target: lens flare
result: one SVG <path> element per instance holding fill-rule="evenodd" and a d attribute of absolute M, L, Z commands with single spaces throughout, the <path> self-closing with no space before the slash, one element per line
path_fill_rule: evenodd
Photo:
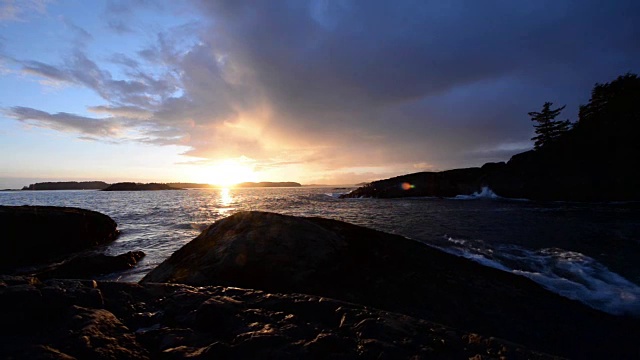
<path fill-rule="evenodd" d="M 411 184 L 407 182 L 405 182 L 401 184 L 401 188 L 404 190 L 409 190 L 415 188 L 415 185 Z"/>

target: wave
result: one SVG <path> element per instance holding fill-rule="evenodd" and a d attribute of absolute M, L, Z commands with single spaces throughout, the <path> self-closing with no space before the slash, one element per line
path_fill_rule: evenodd
<path fill-rule="evenodd" d="M 495 194 L 489 187 L 485 186 L 484 185 L 479 192 L 476 192 L 470 195 L 458 195 L 452 198 L 452 199 L 461 200 L 484 199 L 501 199 L 501 197 Z"/>
<path fill-rule="evenodd" d="M 335 199 L 339 199 L 340 196 L 349 193 L 347 192 L 338 192 L 334 193 L 325 193 L 324 195 Z"/>
<path fill-rule="evenodd" d="M 492 247 L 479 240 L 470 240 L 456 239 L 445 236 L 448 246 L 437 246 L 442 250 L 455 255 L 464 257 L 484 265 L 529 278 L 546 289 L 565 297 L 579 301 L 593 308 L 615 315 L 629 315 L 640 318 L 640 286 L 611 271 L 605 266 L 594 259 L 581 253 L 555 248 L 546 248 L 538 250 L 531 250 L 519 246 L 502 244 Z"/>

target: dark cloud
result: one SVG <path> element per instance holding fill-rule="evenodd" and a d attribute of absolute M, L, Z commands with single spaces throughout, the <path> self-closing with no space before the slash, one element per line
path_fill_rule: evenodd
<path fill-rule="evenodd" d="M 476 3 L 438 2 L 313 2 L 244 4 L 236 1 L 204 1 L 199 4 L 213 20 L 207 37 L 213 48 L 238 67 L 250 69 L 252 89 L 259 89 L 278 114 L 278 125 L 291 136 L 296 134 L 315 142 L 332 135 L 337 149 L 350 149 L 348 144 L 357 142 L 368 163 L 424 158 L 458 164 L 478 148 L 528 139 L 531 129 L 525 113 L 547 99 L 570 103 L 574 109 L 596 81 L 605 81 L 638 65 L 639 48 L 633 40 L 638 31 L 639 5 L 633 1 L 604 4 L 597 2 L 534 2 L 526 4 L 501 1 Z M 378 137 L 386 147 L 385 154 L 367 152 L 367 137 Z M 211 65 L 216 63 L 199 55 L 199 60 Z"/>
<path fill-rule="evenodd" d="M 575 121 L 578 105 L 587 101 L 593 83 L 608 81 L 623 73 L 640 70 L 640 3 L 636 1 L 534 1 L 528 2 L 498 1 L 305 1 L 254 2 L 197 0 L 193 15 L 199 19 L 156 34 L 152 44 L 132 54 L 114 54 L 109 60 L 122 69 L 123 78 L 117 78 L 79 50 L 59 66 L 29 60 L 22 62 L 23 70 L 49 79 L 83 85 L 97 92 L 108 104 L 89 108 L 93 111 L 124 118 L 142 134 L 139 142 L 188 146 L 187 155 L 206 158 L 247 156 L 256 160 L 263 169 L 309 164 L 326 171 L 336 171 L 334 178 L 349 176 L 368 177 L 370 172 L 348 170 L 355 167 L 377 168 L 382 173 L 479 165 L 486 161 L 507 160 L 509 156 L 526 148 L 533 130 L 526 113 L 540 107 L 545 100 L 567 105 L 565 115 Z M 106 21 L 127 28 L 137 8 L 151 4 L 109 1 Z"/>

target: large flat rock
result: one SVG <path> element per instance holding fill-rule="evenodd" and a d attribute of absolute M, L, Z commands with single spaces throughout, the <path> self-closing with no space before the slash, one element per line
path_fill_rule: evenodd
<path fill-rule="evenodd" d="M 159 282 L 179 283 L 198 286 L 213 285 L 260 289 L 275 292 L 314 294 L 366 305 L 425 319 L 457 328 L 508 339 L 542 351 L 573 357 L 610 357 L 612 351 L 623 357 L 640 352 L 633 335 L 640 332 L 637 320 L 611 316 L 549 292 L 528 279 L 477 264 L 405 238 L 329 219 L 295 217 L 263 212 L 241 212 L 213 224 L 145 277 L 142 283 Z"/>

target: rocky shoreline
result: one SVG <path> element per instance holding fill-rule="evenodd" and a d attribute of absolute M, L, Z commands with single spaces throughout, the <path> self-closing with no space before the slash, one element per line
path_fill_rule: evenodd
<path fill-rule="evenodd" d="M 136 284 L 90 280 L 85 264 L 74 267 L 70 259 L 66 269 L 27 275 L 0 275 L 0 357 L 13 359 L 32 358 L 62 359 L 83 358 L 101 359 L 266 358 L 330 358 L 543 359 L 560 357 L 579 358 L 638 358 L 640 351 L 634 336 L 640 332 L 640 319 L 606 314 L 546 291 L 527 279 L 476 264 L 408 239 L 334 220 L 296 217 L 262 212 L 241 212 L 214 223 Z M 120 262 L 132 267 L 137 254 L 123 254 Z M 13 209 L 1 208 L 0 219 Z"/>
<path fill-rule="evenodd" d="M 572 128 L 556 138 L 533 150 L 514 155 L 508 162 L 488 163 L 479 168 L 458 169 L 439 172 L 425 172 L 410 174 L 373 182 L 357 189 L 342 197 L 376 197 L 383 198 L 425 196 L 448 197 L 473 194 L 481 191 L 482 187 L 488 187 L 499 196 L 507 198 L 521 198 L 535 200 L 568 201 L 640 201 L 640 173 L 633 164 L 640 164 L 640 142 L 636 139 L 640 128 L 640 110 L 638 99 L 640 92 L 640 78 L 633 74 L 626 74 L 607 84 L 596 84 L 591 93 L 591 98 L 587 104 L 580 107 L 579 118 Z"/>

